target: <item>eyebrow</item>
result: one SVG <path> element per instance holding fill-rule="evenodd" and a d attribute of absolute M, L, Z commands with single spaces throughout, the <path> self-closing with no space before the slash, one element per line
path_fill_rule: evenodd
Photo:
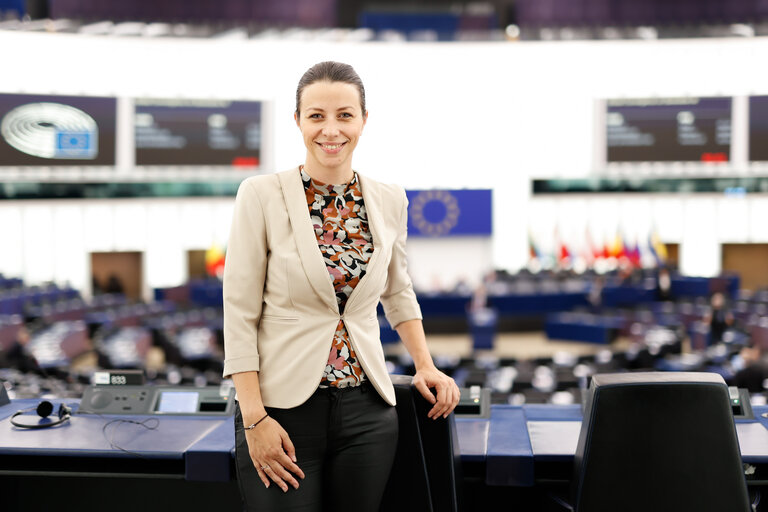
<path fill-rule="evenodd" d="M 325 111 L 325 110 L 321 108 L 317 107 L 309 107 L 305 110 L 310 111 L 326 112 Z M 355 108 L 352 106 L 345 106 L 337 109 L 337 111 L 350 110 L 351 110 Z"/>

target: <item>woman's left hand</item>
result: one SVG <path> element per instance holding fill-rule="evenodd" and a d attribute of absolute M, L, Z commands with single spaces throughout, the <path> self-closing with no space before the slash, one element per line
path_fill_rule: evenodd
<path fill-rule="evenodd" d="M 434 367 L 429 367 L 417 370 L 413 379 L 413 384 L 426 399 L 434 405 L 428 414 L 428 418 L 435 419 L 441 416 L 445 418 L 454 410 L 458 403 L 460 398 L 460 392 L 458 387 L 453 379 Z M 437 396 L 436 397 L 429 388 L 435 388 Z"/>

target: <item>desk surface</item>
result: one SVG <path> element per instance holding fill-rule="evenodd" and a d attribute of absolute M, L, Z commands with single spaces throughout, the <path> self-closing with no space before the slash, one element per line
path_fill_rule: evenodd
<path fill-rule="evenodd" d="M 229 470 L 234 448 L 234 425 L 232 417 L 198 416 L 140 416 L 76 415 L 78 401 L 65 401 L 75 412 L 70 421 L 55 427 L 31 430 L 14 427 L 10 424 L 11 415 L 21 409 L 35 407 L 40 400 L 15 400 L 10 404 L 0 407 L 0 453 L 5 461 L 0 466 L 1 472 L 13 472 L 15 464 L 22 460 L 37 459 L 35 472 L 42 473 L 70 472 L 122 474 L 138 476 L 159 476 L 205 481 L 229 481 Z M 33 409 L 31 413 L 17 417 L 15 421 L 33 424 L 46 422 L 38 417 Z M 60 458 L 77 459 L 78 463 L 65 470 Z M 53 400 L 56 412 L 62 400 Z M 135 422 L 145 422 L 145 427 Z M 22 467 L 32 467 L 25 462 Z M 141 460 L 145 464 L 134 464 Z"/>
<path fill-rule="evenodd" d="M 117 416 L 74 415 L 70 422 L 54 428 L 39 430 L 16 429 L 10 425 L 10 416 L 19 409 L 36 406 L 39 400 L 16 400 L 0 409 L 0 473 L 12 474 L 65 472 L 127 474 L 138 476 L 159 476 L 197 481 L 227 481 L 234 477 L 230 472 L 234 451 L 234 426 L 232 417 L 133 416 L 121 418 L 139 421 L 159 417 L 159 425 L 153 431 L 131 423 L 105 425 Z M 521 406 L 492 405 L 490 419 L 456 418 L 462 462 L 483 466 L 487 485 L 530 486 L 543 476 L 541 465 L 548 462 L 561 463 L 561 469 L 572 463 L 581 426 L 581 406 L 528 405 Z M 768 466 L 768 419 L 760 416 L 768 411 L 768 406 L 755 406 L 754 410 L 757 420 L 736 420 L 742 457 L 745 463 Z M 33 422 L 39 420 L 33 412 L 23 420 Z M 109 444 L 113 444 L 133 453 L 127 453 Z M 53 401 L 56 407 L 62 401 Z M 76 406 L 76 401 L 66 401 Z"/>
<path fill-rule="evenodd" d="M 542 405 L 516 406 L 492 405 L 490 419 L 457 418 L 457 427 L 462 461 L 486 461 L 486 482 L 490 485 L 511 485 L 530 486 L 545 475 L 537 471 L 537 466 L 550 462 L 572 463 L 580 433 L 582 416 L 581 407 L 577 405 L 565 406 Z M 754 406 L 755 420 L 735 420 L 743 462 L 756 465 L 768 465 L 768 419 L 760 416 L 768 411 L 768 406 Z M 511 439 L 516 443 L 510 447 Z"/>

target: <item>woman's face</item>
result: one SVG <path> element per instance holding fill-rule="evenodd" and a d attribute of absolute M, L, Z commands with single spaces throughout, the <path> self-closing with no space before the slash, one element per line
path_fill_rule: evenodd
<path fill-rule="evenodd" d="M 351 169 L 352 154 L 362 133 L 367 117 L 362 113 L 359 92 L 356 86 L 342 82 L 321 81 L 306 86 L 302 92 L 300 100 L 300 112 L 294 116 L 302 134 L 307 151 L 307 165 L 310 169 L 342 170 Z"/>

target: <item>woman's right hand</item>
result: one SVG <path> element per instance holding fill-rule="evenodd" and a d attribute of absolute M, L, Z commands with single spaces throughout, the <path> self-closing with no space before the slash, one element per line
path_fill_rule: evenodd
<path fill-rule="evenodd" d="M 278 422 L 270 417 L 268 417 L 250 430 L 244 430 L 250 456 L 260 478 L 266 487 L 270 487 L 270 480 L 276 483 L 284 492 L 288 492 L 288 484 L 297 489 L 299 484 L 294 475 L 302 479 L 306 476 L 296 463 L 295 448 L 287 433 Z"/>

